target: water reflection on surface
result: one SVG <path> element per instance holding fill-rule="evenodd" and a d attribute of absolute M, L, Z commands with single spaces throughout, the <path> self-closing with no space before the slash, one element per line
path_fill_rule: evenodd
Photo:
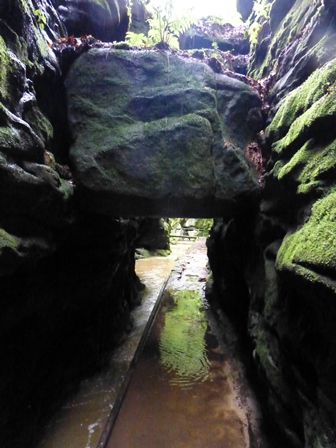
<path fill-rule="evenodd" d="M 132 376 L 111 433 L 112 434 L 106 448 L 248 448 L 249 442 L 247 418 L 237 405 L 234 383 L 231 374 L 227 351 L 220 341 L 218 328 L 203 298 L 203 290 L 208 273 L 205 267 L 207 262 L 206 249 L 204 244 L 196 244 L 198 248 L 185 257 L 180 265 L 173 271 L 162 299 L 161 305 Z"/>
<path fill-rule="evenodd" d="M 169 306 L 169 297 L 165 301 L 161 309 L 165 314 L 164 321 L 159 340 L 160 358 L 161 365 L 169 372 L 174 373 L 174 377 L 170 379 L 170 383 L 179 385 L 184 389 L 189 388 L 193 385 L 195 381 L 205 381 L 209 375 L 210 363 L 207 354 L 205 337 L 207 326 L 205 311 L 202 298 L 199 292 L 194 290 L 175 291 L 169 290 L 173 304 Z"/>
<path fill-rule="evenodd" d="M 96 448 L 109 415 L 112 410 L 120 388 L 123 382 L 138 345 L 146 324 L 162 287 L 178 258 L 184 254 L 192 246 L 190 242 L 182 242 L 172 246 L 172 253 L 167 257 L 154 257 L 136 261 L 136 271 L 141 280 L 146 286 L 143 297 L 142 305 L 133 310 L 132 315 L 134 326 L 130 334 L 120 347 L 111 354 L 111 359 L 108 367 L 91 378 L 82 382 L 78 393 L 68 400 L 45 429 L 45 434 L 38 448 Z"/>

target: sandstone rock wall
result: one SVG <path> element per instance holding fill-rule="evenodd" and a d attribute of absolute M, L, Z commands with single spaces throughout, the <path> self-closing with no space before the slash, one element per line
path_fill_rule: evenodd
<path fill-rule="evenodd" d="M 285 2 L 274 0 L 271 7 L 270 19 L 263 21 L 258 43 L 254 48 L 250 65 L 250 75 L 260 78 L 266 77 L 269 88 L 268 102 L 270 106 L 268 120 L 269 125 L 260 137 L 266 162 L 265 188 L 258 213 L 246 220 L 217 221 L 208 245 L 215 279 L 214 292 L 222 298 L 224 307 L 236 321 L 240 329 L 246 328 L 252 342 L 250 350 L 259 377 L 264 388 L 270 426 L 275 433 L 274 446 L 313 447 L 331 448 L 335 446 L 336 399 L 335 380 L 336 350 L 335 304 L 336 244 L 335 206 L 336 96 L 335 48 L 336 15 L 335 2 L 301 0 Z"/>
<path fill-rule="evenodd" d="M 68 157 L 69 139 L 66 110 L 66 100 L 61 70 L 51 47 L 52 40 L 67 36 L 67 32 L 56 10 L 57 4 L 47 0 L 2 0 L 0 4 L 0 273 L 1 297 L 0 330 L 0 447 L 33 447 L 43 422 L 68 393 L 73 392 L 80 380 L 106 361 L 105 354 L 131 326 L 129 311 L 139 300 L 134 271 L 134 249 L 137 236 L 137 225 L 135 221 L 115 219 L 79 211 Z"/>

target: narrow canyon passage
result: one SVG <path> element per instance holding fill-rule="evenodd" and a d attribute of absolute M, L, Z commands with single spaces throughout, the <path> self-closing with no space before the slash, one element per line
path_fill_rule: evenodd
<path fill-rule="evenodd" d="M 209 273 L 206 267 L 207 260 L 205 240 L 200 238 L 193 246 L 174 269 L 163 294 L 158 312 L 131 377 L 119 411 L 116 417 L 109 440 L 102 440 L 98 447 L 117 448 L 136 448 L 140 447 L 153 448 L 189 447 L 198 448 L 243 448 L 253 446 L 249 435 L 254 433 L 254 446 L 267 447 L 265 440 L 261 440 L 259 412 L 257 404 L 239 363 L 232 355 L 229 345 L 223 342 L 223 335 L 204 296 L 206 278 Z"/>
<path fill-rule="evenodd" d="M 96 448 L 109 415 L 113 407 L 126 374 L 140 340 L 148 319 L 160 293 L 162 287 L 177 261 L 191 245 L 190 241 L 182 242 L 172 245 L 172 253 L 166 257 L 153 257 L 136 260 L 136 271 L 142 282 L 146 284 L 146 288 L 142 294 L 142 304 L 133 310 L 132 315 L 134 326 L 132 330 L 121 345 L 112 353 L 108 366 L 102 371 L 87 379 L 81 383 L 78 393 L 68 399 L 44 429 L 44 437 L 37 448 Z"/>

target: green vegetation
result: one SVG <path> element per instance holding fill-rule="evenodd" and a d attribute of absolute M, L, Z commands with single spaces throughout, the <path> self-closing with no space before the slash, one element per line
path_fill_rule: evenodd
<path fill-rule="evenodd" d="M 305 112 L 295 120 L 292 123 L 285 137 L 273 144 L 272 149 L 280 154 L 281 152 L 288 153 L 293 146 L 305 135 L 309 135 L 308 129 L 313 127 L 317 120 L 327 116 L 331 117 L 336 116 L 336 93 L 334 90 L 333 92 L 322 97 L 316 102 Z M 324 132 L 327 132 L 326 127 Z"/>
<path fill-rule="evenodd" d="M 257 333 L 255 354 L 257 355 L 266 375 L 268 380 L 272 386 L 273 390 L 282 395 L 286 392 L 287 399 L 290 399 L 290 394 L 283 379 L 280 362 L 281 358 L 277 341 L 266 328 L 259 328 Z"/>
<path fill-rule="evenodd" d="M 13 250 L 17 250 L 18 246 L 19 246 L 19 242 L 16 238 L 9 234 L 3 229 L 0 228 L 0 253 L 3 248 L 9 248 Z"/>
<path fill-rule="evenodd" d="M 11 60 L 4 40 L 0 35 L 0 96 L 4 99 L 8 98 L 9 95 L 8 90 L 8 72 L 11 66 Z"/>
<path fill-rule="evenodd" d="M 331 178 L 336 166 L 335 158 L 336 150 L 336 142 L 334 138 L 333 131 L 336 114 L 336 58 L 323 67 L 317 70 L 299 87 L 286 97 L 267 130 L 268 134 L 273 141 L 272 150 L 278 154 L 280 159 L 273 167 L 272 175 L 280 180 L 290 177 L 297 182 L 297 190 L 298 194 L 317 193 L 326 193 L 328 187 L 323 180 Z M 323 121 L 323 129 L 320 128 Z"/>
<path fill-rule="evenodd" d="M 253 7 L 253 13 L 254 21 L 246 31 L 246 37 L 248 37 L 251 44 L 255 46 L 258 42 L 258 37 L 261 27 L 261 22 L 267 19 L 269 19 L 270 11 L 271 4 L 266 0 L 255 0 Z"/>
<path fill-rule="evenodd" d="M 336 266 L 336 231 L 335 227 L 336 215 L 336 192 L 333 192 L 319 200 L 313 205 L 311 215 L 308 221 L 298 230 L 285 238 L 281 247 L 278 253 L 276 264 L 277 270 L 281 271 L 285 269 L 290 270 L 294 269 L 296 273 L 311 282 L 317 281 L 336 291 L 336 287 L 333 281 L 329 282 L 327 277 L 329 272 L 335 272 Z"/>
<path fill-rule="evenodd" d="M 312 145 L 310 140 L 297 152 L 295 154 L 290 161 L 279 170 L 278 174 L 278 178 L 281 179 L 291 174 L 299 183 L 297 191 L 300 194 L 304 194 L 316 190 L 322 189 L 323 183 L 319 181 L 327 172 L 332 170 L 335 171 L 336 165 L 336 140 L 325 147 L 322 145 Z"/>
<path fill-rule="evenodd" d="M 195 226 L 198 231 L 200 236 L 208 236 L 211 228 L 212 228 L 213 224 L 213 219 L 196 219 L 195 222 Z"/>
<path fill-rule="evenodd" d="M 249 76 L 259 79 L 266 77 L 271 73 L 276 70 L 280 54 L 284 48 L 296 39 L 299 39 L 298 50 L 297 49 L 298 55 L 301 48 L 303 52 L 308 42 L 297 35 L 304 29 L 308 29 L 310 22 L 318 21 L 318 19 L 314 18 L 311 13 L 312 7 L 312 0 L 304 0 L 295 3 L 295 8 L 291 8 L 291 9 L 279 25 L 274 33 L 265 58 L 261 61 L 256 62 L 253 57 L 251 59 L 248 72 Z M 312 51 L 316 54 L 324 50 L 323 49 L 326 43 L 321 41 L 321 45 L 319 42 Z"/>
<path fill-rule="evenodd" d="M 312 75 L 299 87 L 290 93 L 286 98 L 279 109 L 267 130 L 268 132 L 272 134 L 272 139 L 277 140 L 286 133 L 296 118 L 301 116 L 306 111 L 316 102 L 321 99 L 324 95 L 332 93 L 333 87 L 336 81 L 336 58 L 323 67 L 314 71 Z"/>
<path fill-rule="evenodd" d="M 141 46 L 151 46 L 159 44 L 173 48 L 179 49 L 178 36 L 189 28 L 195 21 L 191 10 L 187 10 L 183 15 L 174 17 L 172 0 L 168 0 L 162 5 L 155 5 L 154 2 L 149 2 L 146 6 L 149 17 L 147 20 L 149 27 L 148 34 L 129 32 L 126 35 L 126 40 L 130 45 Z"/>
<path fill-rule="evenodd" d="M 46 17 L 40 9 L 35 9 L 34 12 L 34 16 L 35 14 L 38 23 L 41 29 L 44 29 L 45 25 L 46 25 L 47 21 Z"/>
<path fill-rule="evenodd" d="M 0 127 L 0 147 L 1 147 L 3 151 L 10 150 L 13 148 L 19 148 L 22 144 L 19 133 L 17 130 L 9 126 L 5 127 Z"/>
<path fill-rule="evenodd" d="M 172 371 L 178 376 L 176 383 L 179 383 L 179 378 L 183 380 L 180 383 L 197 380 L 205 380 L 209 372 L 209 363 L 206 352 L 205 336 L 207 325 L 202 299 L 198 291 L 190 290 L 185 290 L 181 291 L 171 291 L 174 302 L 174 308 L 166 313 L 164 324 L 160 337 L 160 362 L 169 372 Z"/>

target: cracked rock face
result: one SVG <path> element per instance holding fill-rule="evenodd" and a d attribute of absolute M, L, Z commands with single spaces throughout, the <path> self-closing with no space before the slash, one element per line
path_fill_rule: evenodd
<path fill-rule="evenodd" d="M 70 156 L 75 172 L 75 179 L 82 207 L 104 214 L 127 216 L 213 216 L 222 214 L 229 215 L 241 211 L 247 204 L 246 198 L 255 198 L 259 192 L 256 173 L 243 154 L 244 147 L 251 141 L 261 126 L 260 98 L 247 84 L 224 75 L 216 74 L 202 62 L 157 50 L 115 50 L 110 46 L 102 45 L 82 55 L 73 65 L 66 80 L 70 127 L 74 142 L 70 150 Z"/>

